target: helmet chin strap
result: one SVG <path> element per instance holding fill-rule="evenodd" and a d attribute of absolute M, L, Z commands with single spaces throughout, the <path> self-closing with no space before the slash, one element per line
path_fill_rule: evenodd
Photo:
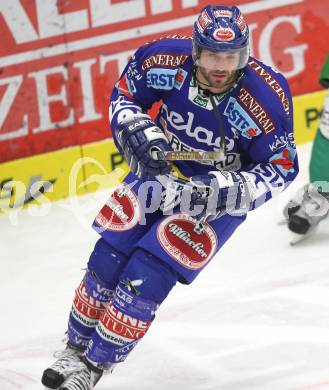
<path fill-rule="evenodd" d="M 201 84 L 206 86 L 211 87 L 211 85 L 203 82 L 198 79 L 198 66 L 194 64 L 193 66 L 193 70 L 194 76 L 198 84 Z"/>
<path fill-rule="evenodd" d="M 207 96 L 210 100 L 213 110 L 213 112 L 217 121 L 219 129 L 220 135 L 220 151 L 221 151 L 223 155 L 223 159 L 225 159 L 227 154 L 227 148 L 225 140 L 225 132 L 223 122 L 221 116 L 221 115 L 214 99 L 214 97 L 215 93 L 213 93 L 209 90 L 200 88 L 203 95 Z M 193 71 L 198 84 L 200 84 L 213 88 L 212 86 L 206 83 L 199 81 L 197 77 L 197 68 L 198 67 L 194 66 Z"/>
<path fill-rule="evenodd" d="M 209 84 L 203 82 L 199 80 L 198 79 L 196 75 L 196 79 L 199 85 L 200 84 L 201 84 L 212 88 L 213 87 Z"/>
<path fill-rule="evenodd" d="M 201 81 L 198 78 L 198 66 L 194 65 L 193 68 L 194 75 L 196 80 L 199 86 L 199 84 L 201 84 L 208 87 L 213 88 L 215 88 L 211 86 L 211 85 Z"/>

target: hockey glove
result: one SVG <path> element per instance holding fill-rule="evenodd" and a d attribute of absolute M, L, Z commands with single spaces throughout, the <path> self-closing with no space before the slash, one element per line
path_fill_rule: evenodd
<path fill-rule="evenodd" d="M 155 160 L 151 156 L 151 151 L 153 150 L 164 151 L 171 150 L 169 145 L 168 140 L 162 130 L 158 128 L 148 115 L 132 118 L 131 118 L 120 123 L 115 131 L 120 148 L 122 153 L 132 172 L 141 179 L 151 179 L 158 175 L 166 174 L 170 172 L 170 164 L 166 161 Z"/>
<path fill-rule="evenodd" d="M 245 173 L 213 171 L 206 175 L 192 176 L 188 182 L 178 179 L 173 183 L 167 183 L 163 203 L 163 210 L 166 211 L 179 205 L 181 211 L 189 214 L 198 221 L 213 220 L 218 218 L 227 213 L 231 215 L 241 215 L 246 214 L 251 205 L 252 199 L 250 188 L 253 186 L 247 185 L 247 181 L 250 181 L 249 175 Z"/>
<path fill-rule="evenodd" d="M 189 183 L 191 195 L 190 202 L 190 212 L 196 214 L 194 216 L 197 220 L 204 219 L 211 220 L 216 219 L 225 214 L 236 215 L 241 215 L 246 214 L 250 207 L 252 202 L 250 190 L 246 181 L 246 174 L 234 172 L 214 171 L 206 175 L 200 175 L 191 177 Z"/>

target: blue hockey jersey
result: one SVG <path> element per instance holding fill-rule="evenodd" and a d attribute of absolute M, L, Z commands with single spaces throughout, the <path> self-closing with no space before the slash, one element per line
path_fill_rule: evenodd
<path fill-rule="evenodd" d="M 212 171 L 237 171 L 244 175 L 253 199 L 252 209 L 263 203 L 288 186 L 298 173 L 298 164 L 293 132 L 293 109 L 291 96 L 287 82 L 282 75 L 254 58 L 250 57 L 247 67 L 241 72 L 236 82 L 231 89 L 222 94 L 214 95 L 214 99 L 220 112 L 224 129 L 227 153 L 224 161 L 177 161 L 177 167 L 187 177 L 199 174 L 206 174 Z M 198 88 L 193 61 L 191 56 L 192 44 L 190 37 L 178 36 L 170 36 L 142 46 L 129 61 L 112 93 L 110 108 L 110 119 L 113 130 L 124 118 L 148 111 L 155 102 L 161 101 L 161 107 L 155 120 L 157 124 L 165 133 L 174 151 L 218 151 L 220 146 L 220 130 L 209 97 Z"/>

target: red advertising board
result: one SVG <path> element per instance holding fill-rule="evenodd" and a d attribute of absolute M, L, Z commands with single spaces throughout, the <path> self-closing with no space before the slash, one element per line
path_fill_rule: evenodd
<path fill-rule="evenodd" d="M 108 102 L 111 90 L 127 60 L 136 48 L 147 41 L 173 33 L 189 35 L 194 19 L 203 6 L 219 2 L 196 0 L 45 0 L 12 0 L 0 2 L 0 29 L 1 33 L 0 60 L 0 162 L 11 160 L 54 150 L 69 146 L 83 144 L 111 137 L 108 121 Z M 264 0 L 256 1 L 238 0 L 234 3 L 240 7 L 250 25 L 252 54 L 285 74 L 288 79 L 294 96 L 320 89 L 317 79 L 324 59 L 327 54 L 329 30 L 327 19 L 329 12 L 329 2 L 321 0 Z M 221 0 L 221 4 L 232 5 L 231 1 Z"/>

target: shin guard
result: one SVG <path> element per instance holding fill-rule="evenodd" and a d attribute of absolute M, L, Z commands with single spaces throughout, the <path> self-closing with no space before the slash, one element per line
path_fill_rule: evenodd
<path fill-rule="evenodd" d="M 84 279 L 76 290 L 69 318 L 68 327 L 68 341 L 74 346 L 82 348 L 86 348 L 93 332 L 94 331 L 100 317 L 112 296 L 114 291 L 108 288 L 103 284 L 100 284 L 100 280 L 96 282 L 96 278 L 92 275 L 90 271 L 88 270 L 85 275 Z M 92 297 L 97 294 L 97 298 Z M 97 292 L 101 290 L 101 293 Z"/>
<path fill-rule="evenodd" d="M 76 291 L 68 322 L 68 337 L 69 343 L 76 347 L 82 348 L 86 348 L 97 325 L 100 317 L 114 294 L 114 289 L 123 270 L 128 260 L 126 256 L 116 250 L 103 240 L 101 239 L 96 243 L 95 248 L 90 257 L 87 270 L 84 278 Z"/>
<path fill-rule="evenodd" d="M 176 283 L 178 276 L 168 265 L 149 253 L 141 249 L 137 249 L 134 253 L 119 281 L 114 298 L 111 301 L 102 315 L 96 329 L 88 346 L 86 354 L 87 359 L 93 364 L 104 369 L 111 367 L 116 363 L 124 361 L 128 355 L 148 330 L 154 318 L 157 308 L 166 297 L 171 289 Z"/>

